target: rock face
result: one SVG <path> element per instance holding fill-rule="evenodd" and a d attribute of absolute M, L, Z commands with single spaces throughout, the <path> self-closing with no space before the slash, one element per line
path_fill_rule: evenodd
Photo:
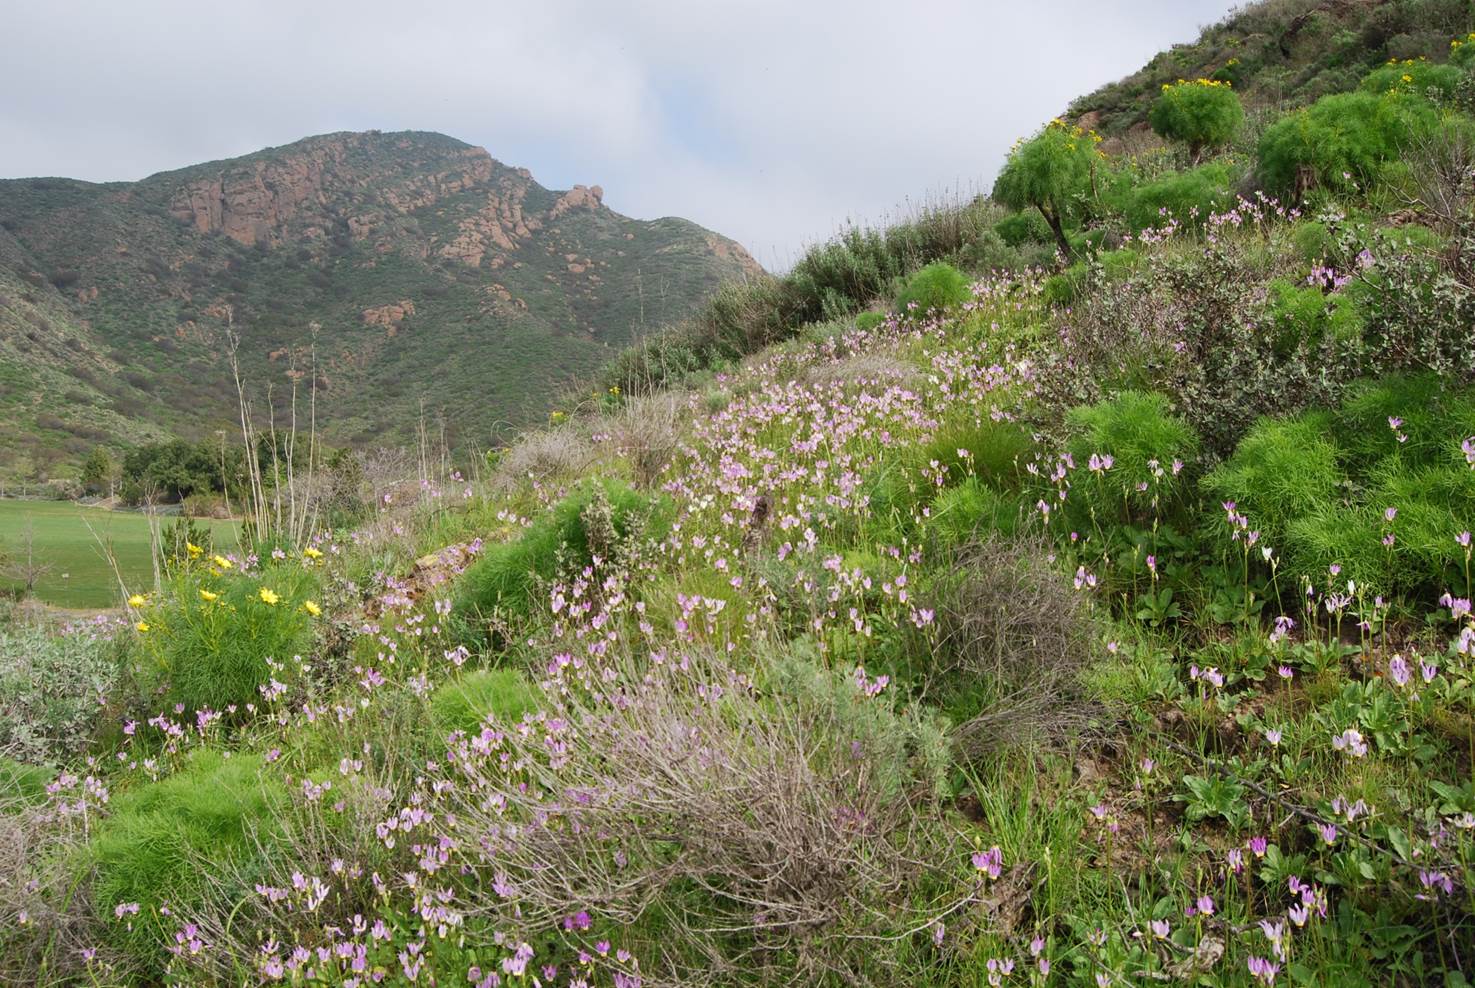
<path fill-rule="evenodd" d="M 399 302 L 366 309 L 362 313 L 362 318 L 365 325 L 373 325 L 391 327 L 396 327 L 408 316 L 414 315 L 415 311 L 414 301 L 406 299 Z"/>
<path fill-rule="evenodd" d="M 359 160 L 377 135 L 365 134 L 312 139 L 275 158 L 243 161 L 185 183 L 176 192 L 169 206 L 172 215 L 191 224 L 201 233 L 219 232 L 244 245 L 281 242 L 294 224 L 309 229 L 327 227 L 339 219 L 336 199 L 354 190 L 380 186 L 371 210 L 342 218 L 355 238 L 367 238 L 386 215 L 405 214 L 433 205 L 443 199 L 490 181 L 499 166 L 484 149 L 470 147 L 450 153 L 433 171 L 406 176 L 387 174 L 384 168 L 362 167 Z"/>

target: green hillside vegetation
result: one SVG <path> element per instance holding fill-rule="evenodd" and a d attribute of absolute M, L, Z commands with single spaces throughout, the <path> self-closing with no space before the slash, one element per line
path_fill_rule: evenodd
<path fill-rule="evenodd" d="M 599 366 L 638 334 L 686 315 L 721 283 L 760 272 L 741 247 L 682 219 L 632 220 L 604 207 L 593 189 L 554 192 L 460 141 L 434 133 L 329 135 L 127 183 L 92 184 L 57 177 L 0 181 L 0 403 L 18 429 L 0 439 L 0 478 L 72 477 L 92 446 L 104 442 L 118 456 L 135 443 L 175 436 L 198 441 L 235 424 L 237 395 L 226 357 L 228 328 L 240 334 L 244 374 L 258 390 L 273 385 L 278 412 L 286 414 L 293 374 L 304 392 L 317 382 L 320 422 L 333 443 L 361 447 L 411 440 L 422 406 L 445 421 L 451 445 L 480 449 L 500 437 L 496 430 L 540 419 L 550 390 Z"/>
<path fill-rule="evenodd" d="M 22 984 L 368 983 L 638 985 L 1469 985 L 1475 972 L 1475 380 L 1475 133 L 1468 99 L 1475 13 L 1413 0 L 1363 5 L 1255 4 L 1078 106 L 1101 117 L 1053 120 L 1015 146 L 992 198 L 925 212 L 889 230 L 852 230 L 808 253 L 788 274 L 725 287 L 686 321 L 623 352 L 538 428 L 487 454 L 476 480 L 422 460 L 414 482 L 380 487 L 366 474 L 340 492 L 357 506 L 296 541 L 259 522 L 253 551 L 175 553 L 158 589 L 141 588 L 124 619 L 66 631 L 19 626 L 0 640 L 0 844 L 0 972 Z M 1188 94 L 1134 152 L 1123 141 L 1179 83 L 1162 73 L 1229 50 L 1241 59 L 1183 73 Z"/>

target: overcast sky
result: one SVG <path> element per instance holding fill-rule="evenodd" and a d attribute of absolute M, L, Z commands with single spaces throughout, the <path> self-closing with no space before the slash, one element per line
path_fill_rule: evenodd
<path fill-rule="evenodd" d="M 6 5 L 0 84 L 0 177 L 61 175 L 97 181 L 124 180 L 338 130 L 436 130 L 484 147 L 501 162 L 528 168 L 545 187 L 602 184 L 607 206 L 636 217 L 684 216 L 744 242 L 767 267 L 785 267 L 799 250 L 850 220 L 880 221 L 930 197 L 987 189 L 1008 147 L 1081 94 L 1139 68 L 1149 57 L 1228 13 L 1228 0 L 977 0 L 971 3 L 892 0 L 751 0 L 739 4 L 692 0 L 446 0 L 415 3 L 374 0 L 105 0 L 43 0 Z"/>

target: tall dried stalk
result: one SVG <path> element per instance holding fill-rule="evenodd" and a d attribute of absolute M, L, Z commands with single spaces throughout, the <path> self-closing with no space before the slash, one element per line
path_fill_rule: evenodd
<path fill-rule="evenodd" d="M 312 325 L 313 337 L 310 366 L 308 444 L 304 476 L 298 476 L 296 458 L 300 377 L 294 352 L 288 373 L 292 384 L 289 424 L 283 432 L 278 432 L 271 386 L 267 390 L 267 431 L 263 437 L 254 424 L 251 403 L 238 361 L 240 338 L 228 313 L 227 341 L 230 363 L 237 390 L 241 433 L 246 455 L 247 497 L 244 509 L 244 527 L 256 538 L 299 545 L 306 541 L 317 526 L 320 507 L 317 492 L 317 475 L 321 456 L 316 423 L 316 324 Z M 271 456 L 270 477 L 264 477 L 258 449 L 261 438 L 268 439 Z M 285 465 L 281 462 L 285 451 Z"/>

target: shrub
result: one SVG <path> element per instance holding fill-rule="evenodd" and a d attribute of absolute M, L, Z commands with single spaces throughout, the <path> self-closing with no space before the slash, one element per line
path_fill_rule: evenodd
<path fill-rule="evenodd" d="M 1205 149 L 1221 147 L 1230 141 L 1243 123 L 1244 113 L 1240 100 L 1229 82 L 1211 79 L 1200 79 L 1163 85 L 1161 94 L 1149 112 L 1149 121 L 1154 131 L 1166 139 L 1180 141 L 1188 145 L 1191 156 L 1196 160 Z"/>
<path fill-rule="evenodd" d="M 1475 72 L 1475 31 L 1464 37 L 1451 41 L 1450 64 Z"/>
<path fill-rule="evenodd" d="M 1421 99 L 1432 98 L 1438 103 L 1453 97 L 1464 75 L 1459 66 L 1431 63 L 1421 58 L 1393 61 L 1370 72 L 1362 81 L 1359 88 L 1362 92 L 1373 94 L 1391 93 Z"/>
<path fill-rule="evenodd" d="M 1426 105 L 1404 96 L 1358 92 L 1325 96 L 1309 107 L 1290 113 L 1269 127 L 1261 137 L 1258 153 L 1258 176 L 1271 192 L 1299 194 L 1314 186 L 1340 191 L 1371 187 L 1377 181 L 1383 164 L 1398 157 L 1401 148 L 1413 138 L 1431 132 L 1438 119 Z"/>
<path fill-rule="evenodd" d="M 0 628 L 0 754 L 33 763 L 63 761 L 83 753 L 94 736 L 102 711 L 101 701 L 111 697 L 118 679 L 115 651 L 110 641 L 79 632 L 53 636 L 40 627 L 21 627 Z"/>
<path fill-rule="evenodd" d="M 182 769 L 165 779 L 116 795 L 91 847 L 95 873 L 93 892 L 100 913 L 109 916 L 123 903 L 139 903 L 140 910 L 130 924 L 111 923 L 108 930 L 118 947 L 134 957 L 140 968 L 157 978 L 165 946 L 211 895 L 244 898 L 254 896 L 251 879 L 259 867 L 258 841 L 270 842 L 276 813 L 286 796 L 278 784 L 263 774 L 262 758 L 244 753 L 230 756 L 204 748 L 189 755 Z M 211 883 L 226 883 L 225 889 L 211 888 Z M 166 904 L 170 915 L 159 913 Z"/>
<path fill-rule="evenodd" d="M 969 281 L 963 273 L 945 262 L 934 262 L 916 272 L 908 281 L 895 300 L 896 311 L 903 315 L 914 313 L 919 316 L 933 311 L 942 312 L 959 306 L 972 298 Z"/>
<path fill-rule="evenodd" d="M 262 700 L 260 689 L 274 677 L 273 662 L 291 669 L 293 658 L 310 654 L 313 635 L 313 599 L 318 583 L 308 566 L 289 562 L 249 574 L 210 565 L 207 559 L 180 568 L 170 579 L 164 598 L 134 611 L 139 624 L 140 677 L 146 685 L 161 690 L 169 703 L 182 704 L 188 713 L 208 709 L 241 717 L 245 704 Z"/>
<path fill-rule="evenodd" d="M 1272 331 L 1275 335 L 1277 352 L 1289 353 L 1299 345 L 1316 346 L 1329 337 L 1339 344 L 1354 344 L 1360 339 L 1363 322 L 1351 297 L 1343 293 L 1327 294 L 1319 287 L 1293 283 L 1284 279 L 1276 279 L 1269 284 L 1267 291 L 1267 316 Z"/>
<path fill-rule="evenodd" d="M 871 331 L 885 322 L 886 316 L 884 313 L 872 311 L 861 312 L 856 318 L 855 325 L 858 330 L 865 331 Z"/>
<path fill-rule="evenodd" d="M 1460 440 L 1475 435 L 1475 391 L 1452 387 L 1435 374 L 1393 375 L 1362 382 L 1352 387 L 1335 416 L 1340 445 L 1346 450 L 1348 465 L 1356 475 L 1363 476 L 1382 460 L 1395 456 L 1410 466 L 1463 466 Z"/>
<path fill-rule="evenodd" d="M 1012 213 L 1002 219 L 995 225 L 994 230 L 1007 246 L 1017 247 L 1030 243 L 1049 243 L 1053 236 L 1050 226 L 1038 211 L 1031 209 Z"/>
<path fill-rule="evenodd" d="M 515 891 L 510 906 L 527 923 L 552 925 L 598 901 L 601 916 L 626 929 L 626 943 L 643 934 L 661 941 L 649 954 L 671 965 L 696 955 L 719 967 L 740 963 L 755 979 L 777 983 L 823 983 L 856 970 L 898 967 L 890 937 L 917 924 L 921 897 L 970 893 L 945 884 L 958 854 L 948 828 L 932 823 L 948 760 L 938 728 L 897 704 L 895 690 L 870 695 L 849 671 L 825 668 L 801 645 L 735 669 L 719 655 L 689 654 L 682 661 L 612 672 L 625 689 L 569 690 L 566 714 L 538 719 L 528 730 L 503 732 L 491 746 L 460 745 L 449 765 L 459 784 L 445 790 L 454 808 L 455 841 L 468 847 L 495 845 L 498 871 Z M 619 869 L 607 866 L 613 849 L 619 854 Z M 647 975 L 665 983 L 667 971 Z"/>
<path fill-rule="evenodd" d="M 1029 433 L 1017 423 L 984 418 L 950 423 L 941 428 L 918 455 L 919 467 L 936 463 L 946 468 L 948 482 L 954 485 L 972 477 L 997 490 L 1017 490 L 1034 445 Z"/>
<path fill-rule="evenodd" d="M 1234 203 L 1233 180 L 1229 166 L 1215 162 L 1185 171 L 1171 173 L 1153 181 L 1130 187 L 1119 195 L 1119 206 L 1133 231 L 1163 226 L 1172 218 L 1183 226 L 1200 227 L 1213 212 L 1222 211 Z"/>
<path fill-rule="evenodd" d="M 1023 742 L 1062 726 L 1082 714 L 1079 675 L 1093 655 L 1095 635 L 1085 599 L 1045 560 L 1053 554 L 1048 544 L 1034 539 L 1016 540 L 981 531 L 979 537 L 954 555 L 949 574 L 933 592 L 937 594 L 939 639 L 922 674 L 929 694 L 934 695 L 958 722 L 954 742 L 965 758 L 974 759 L 1001 746 Z"/>
<path fill-rule="evenodd" d="M 1247 516 L 1250 528 L 1261 532 L 1264 543 L 1278 550 L 1282 548 L 1289 526 L 1295 519 L 1331 508 L 1335 504 L 1346 478 L 1339 464 L 1339 450 L 1330 438 L 1331 418 L 1324 413 L 1313 413 L 1290 419 L 1262 419 L 1244 437 L 1231 457 L 1204 477 L 1201 487 L 1212 496 L 1209 519 L 1215 529 L 1221 531 L 1226 517 L 1221 502 L 1234 502 L 1239 512 Z"/>
<path fill-rule="evenodd" d="M 1325 223 L 1317 221 L 1306 221 L 1294 225 L 1292 232 L 1292 240 L 1303 261 L 1310 265 L 1326 261 L 1337 247 L 1337 239 Z"/>
<path fill-rule="evenodd" d="M 539 694 L 519 670 L 501 668 L 470 671 L 437 687 L 430 699 L 430 712 L 436 728 L 443 736 L 457 730 L 474 733 L 489 716 L 504 725 L 516 723 L 526 713 L 536 710 L 539 704 Z"/>
<path fill-rule="evenodd" d="M 1074 252 L 1066 235 L 1066 224 L 1073 224 L 1087 213 L 1093 180 L 1102 156 L 1096 147 L 1100 138 L 1095 134 L 1055 119 L 1034 137 L 1019 144 L 1012 150 L 994 185 L 993 199 L 1016 210 L 1035 208 L 1047 223 L 1062 254 L 1068 257 Z"/>
<path fill-rule="evenodd" d="M 1088 481 L 1078 481 L 1066 503 L 1073 516 L 1090 509 L 1098 520 L 1117 519 L 1125 522 L 1155 513 L 1165 515 L 1172 511 L 1186 490 L 1186 475 L 1174 463 L 1191 464 L 1198 456 L 1199 440 L 1191 426 L 1173 412 L 1169 400 L 1162 394 L 1128 391 L 1094 405 L 1076 407 L 1066 416 L 1070 435 L 1068 446 L 1078 469 L 1085 468 L 1094 476 Z M 1091 468 L 1093 457 L 1100 461 L 1110 456 L 1110 467 Z"/>
<path fill-rule="evenodd" d="M 611 559 L 627 539 L 637 535 L 658 504 L 615 481 L 585 483 L 511 541 L 489 546 L 462 576 L 454 607 L 463 625 L 481 625 L 495 617 L 527 613 L 539 584 L 553 579 L 561 563 L 582 569 L 596 553 Z"/>

